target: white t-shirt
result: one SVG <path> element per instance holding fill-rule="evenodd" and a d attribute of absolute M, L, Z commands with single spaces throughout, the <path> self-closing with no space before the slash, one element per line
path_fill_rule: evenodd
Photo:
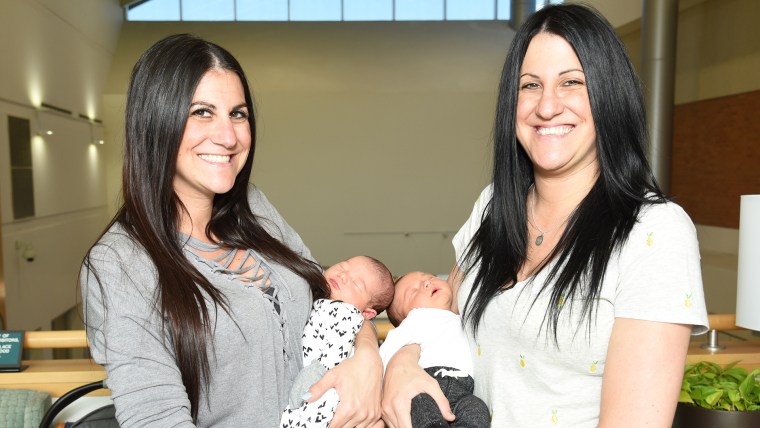
<path fill-rule="evenodd" d="M 645 205 L 622 250 L 611 257 L 600 294 L 596 315 L 590 323 L 580 316 L 580 306 L 565 307 L 561 314 L 557 329 L 558 350 L 553 336 L 547 334 L 544 318 L 551 294 L 544 292 L 536 298 L 552 265 L 547 266 L 532 281 L 523 281 L 492 299 L 485 311 L 476 337 L 467 329 L 474 367 L 475 395 L 484 400 L 492 413 L 493 427 L 528 428 L 549 427 L 596 427 L 598 422 L 602 382 L 609 340 L 615 317 L 692 325 L 695 333 L 706 332 L 708 322 L 703 293 L 698 245 L 695 228 L 686 213 L 676 203 Z M 480 224 L 483 212 L 491 198 L 492 192 L 490 184 L 481 194 L 470 217 L 453 239 L 456 255 L 459 260 Z M 461 314 L 474 280 L 474 273 L 464 278 L 458 292 L 459 309 Z"/>
<path fill-rule="evenodd" d="M 402 347 L 409 344 L 419 344 L 421 349 L 419 364 L 424 368 L 440 366 L 456 368 L 470 376 L 473 375 L 471 355 L 468 345 L 468 341 L 463 330 L 460 316 L 448 310 L 429 308 L 416 308 L 411 310 L 407 316 L 398 327 L 389 331 L 385 340 L 380 347 L 380 354 L 385 368 L 393 355 Z"/>

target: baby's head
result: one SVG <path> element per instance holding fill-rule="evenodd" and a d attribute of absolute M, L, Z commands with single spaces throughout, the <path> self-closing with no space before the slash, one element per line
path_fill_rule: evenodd
<path fill-rule="evenodd" d="M 324 275 L 329 287 L 331 300 L 339 300 L 354 305 L 359 309 L 366 320 L 372 319 L 379 313 L 387 309 L 393 299 L 394 289 L 392 274 L 385 265 L 372 257 L 364 256 L 357 256 L 337 263 L 325 270 Z"/>
<path fill-rule="evenodd" d="M 450 310 L 452 302 L 452 292 L 451 288 L 447 282 L 429 273 L 419 272 L 412 272 L 403 276 L 396 281 L 395 292 L 394 298 L 387 310 L 387 314 L 389 319 L 394 326 L 398 326 L 406 317 L 411 310 L 417 308 L 430 308 Z"/>

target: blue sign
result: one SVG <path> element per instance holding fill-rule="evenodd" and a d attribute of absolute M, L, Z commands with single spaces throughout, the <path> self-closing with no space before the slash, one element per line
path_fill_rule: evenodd
<path fill-rule="evenodd" d="M 19 371 L 23 370 L 21 363 L 22 353 L 24 341 L 24 331 L 0 331 L 0 371 Z"/>

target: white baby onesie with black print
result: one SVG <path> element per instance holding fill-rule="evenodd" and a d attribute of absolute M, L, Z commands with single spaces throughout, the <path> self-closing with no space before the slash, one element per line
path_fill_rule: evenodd
<path fill-rule="evenodd" d="M 353 356 L 355 338 L 364 321 L 361 311 L 354 306 L 345 302 L 326 299 L 320 299 L 315 302 L 308 321 L 304 329 L 302 341 L 303 357 L 303 366 L 307 367 L 316 362 L 322 365 L 327 370 L 331 369 L 347 358 Z M 284 428 L 310 427 L 308 428 L 327 427 L 332 419 L 339 400 L 338 395 L 334 388 L 329 390 L 317 401 L 309 403 L 302 403 L 300 407 L 295 408 L 289 405 L 283 413 L 280 426 Z M 294 384 L 294 388 L 300 387 Z"/>

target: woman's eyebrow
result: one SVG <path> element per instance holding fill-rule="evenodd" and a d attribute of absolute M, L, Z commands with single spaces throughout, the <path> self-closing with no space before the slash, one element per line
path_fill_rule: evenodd
<path fill-rule="evenodd" d="M 558 73 L 558 75 L 562 75 L 571 72 L 578 72 L 583 73 L 585 72 L 581 69 L 574 68 L 572 69 L 564 70 Z M 532 73 L 527 72 L 520 75 L 519 78 L 524 78 L 522 77 L 528 76 L 532 78 L 538 79 L 541 78 L 537 75 Z"/>
<path fill-rule="evenodd" d="M 191 107 L 200 106 L 204 106 L 212 109 L 216 109 L 216 107 L 214 104 L 203 101 L 196 101 L 191 104 Z"/>

